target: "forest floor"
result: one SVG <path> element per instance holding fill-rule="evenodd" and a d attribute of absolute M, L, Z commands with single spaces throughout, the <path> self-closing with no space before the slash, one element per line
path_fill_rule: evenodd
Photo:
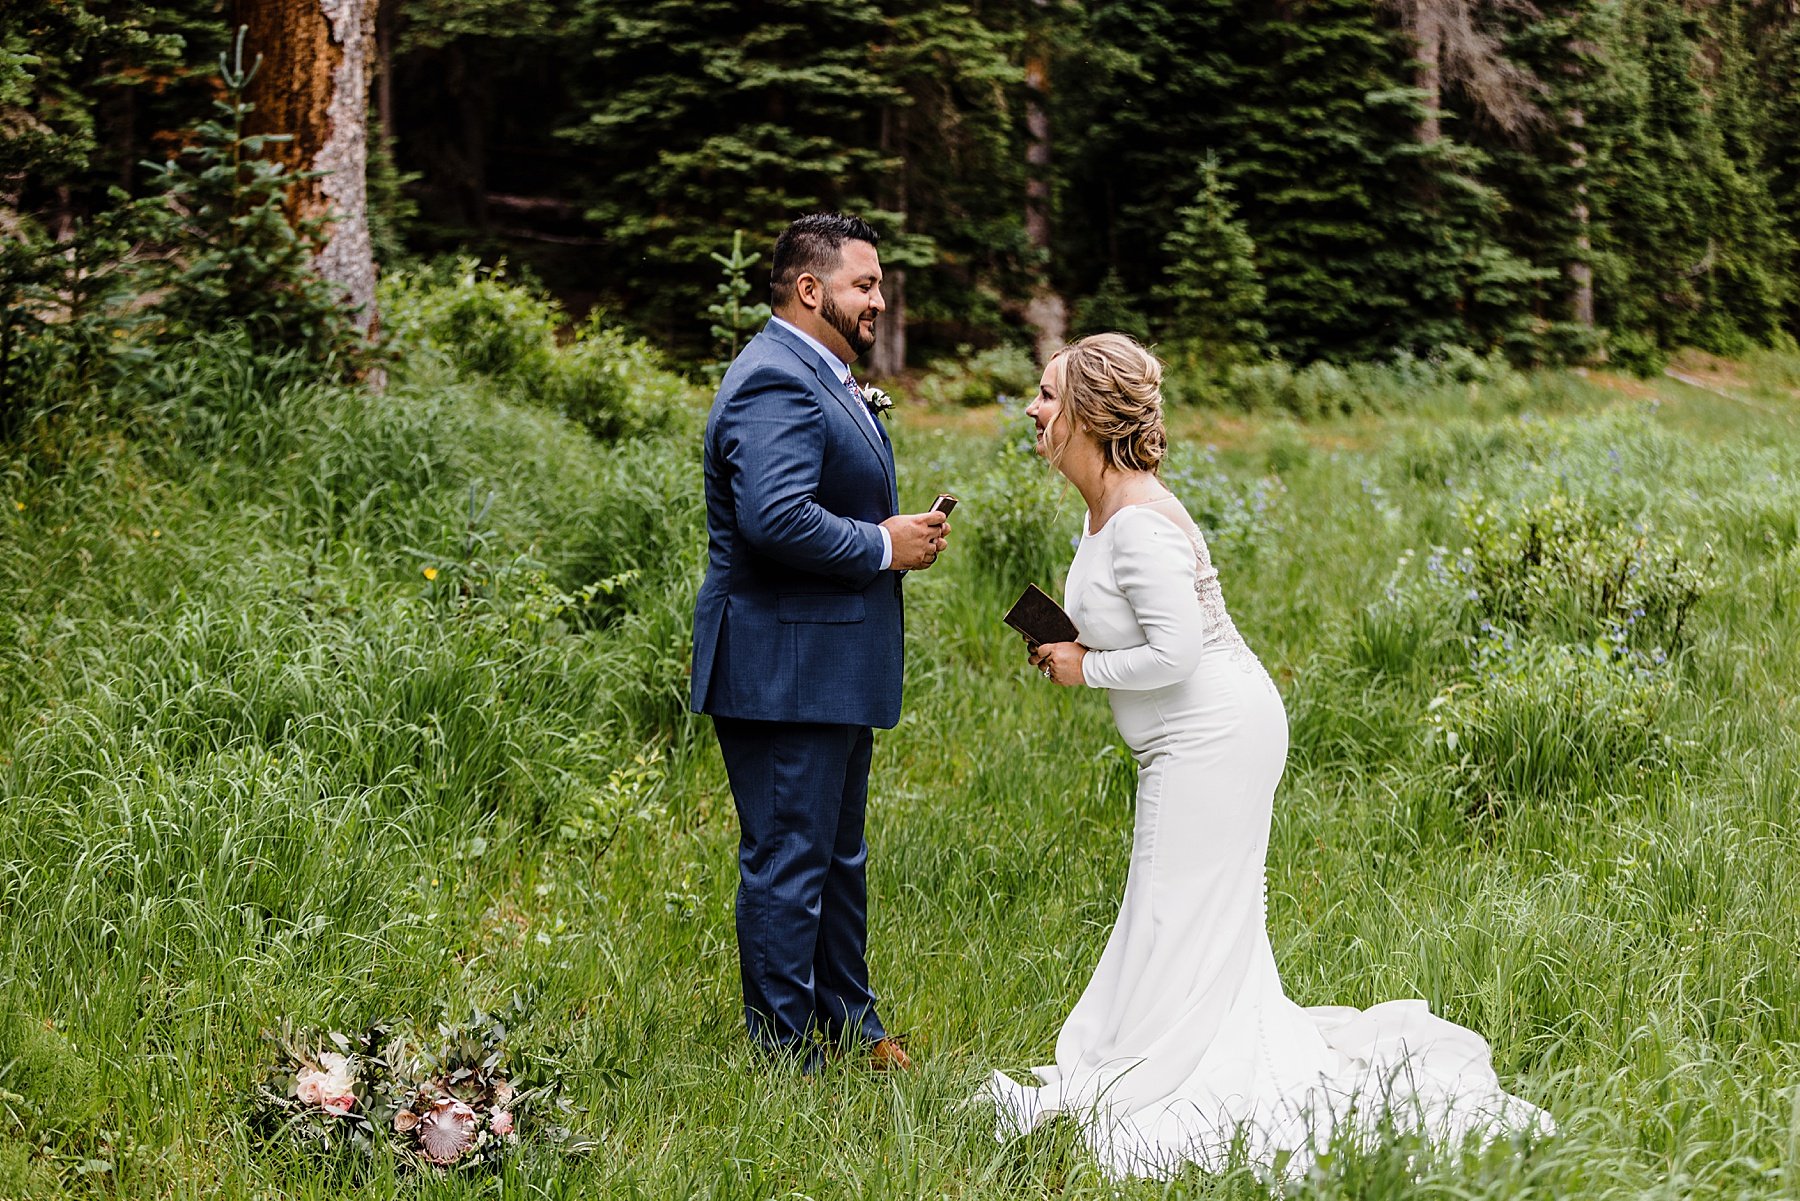
<path fill-rule="evenodd" d="M 733 930 L 736 820 L 711 732 L 683 710 L 688 615 L 704 552 L 695 445 L 701 395 L 670 434 L 605 446 L 556 416 L 425 366 L 376 400 L 215 344 L 151 371 L 91 422 L 66 421 L 0 465 L 0 1197 L 458 1197 L 1258 1197 L 1269 1190 L 1250 1169 L 1115 1186 L 1065 1126 L 1003 1146 L 975 1093 L 989 1072 L 1043 1063 L 1109 932 L 1128 859 L 1134 774 L 1100 695 L 1045 687 L 997 617 L 1027 579 L 1056 587 L 1082 508 L 1029 454 L 1017 406 L 894 412 L 904 508 L 946 489 L 962 497 L 951 554 L 908 584 L 908 709 L 898 729 L 878 735 L 869 818 L 872 970 L 889 1026 L 905 1035 L 920 1070 L 883 1076 L 840 1063 L 815 1084 L 757 1060 L 742 1036 Z M 1800 361 L 1687 356 L 1672 369 L 1703 383 L 1562 372 L 1422 390 L 1401 406 L 1304 423 L 1277 414 L 1175 411 L 1168 479 L 1207 530 L 1235 620 L 1283 688 L 1293 736 L 1267 863 L 1270 933 L 1289 993 L 1303 1003 L 1360 1005 L 1413 996 L 1488 1038 L 1502 1082 L 1557 1116 L 1556 1138 L 1464 1154 L 1393 1143 L 1335 1148 L 1290 1189 L 1301 1197 L 1795 1197 L 1800 1186 L 1800 496 Z M 561 1078 L 594 1148 L 575 1159 L 533 1132 L 497 1174 L 409 1175 L 384 1156 L 325 1159 L 255 1132 L 249 1098 L 278 1023 L 352 1032 L 380 1019 L 451 1020 L 526 1004 L 507 1035 L 513 1064 Z"/>

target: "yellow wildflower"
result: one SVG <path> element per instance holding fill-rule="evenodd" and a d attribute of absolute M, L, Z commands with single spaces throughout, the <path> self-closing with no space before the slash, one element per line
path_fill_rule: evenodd
<path fill-rule="evenodd" d="M 423 575 L 429 581 L 436 580 L 438 573 L 436 568 L 431 566 L 427 566 L 423 568 Z"/>

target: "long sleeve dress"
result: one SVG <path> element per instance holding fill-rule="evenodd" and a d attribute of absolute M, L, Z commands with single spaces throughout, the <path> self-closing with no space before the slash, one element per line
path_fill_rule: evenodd
<path fill-rule="evenodd" d="M 1422 1000 L 1392 1000 L 1369 1008 L 1302 1008 L 1285 996 L 1267 933 L 1265 868 L 1274 793 L 1284 767 L 1288 730 L 1279 693 L 1230 620 L 1204 540 L 1175 498 L 1123 508 L 1097 533 L 1085 533 L 1066 582 L 1065 606 L 1082 634 L 1086 683 L 1107 690 L 1117 726 L 1139 767 L 1133 847 L 1120 913 L 1090 982 L 1059 1033 L 1054 1064 L 1034 1069 L 1041 1087 L 1026 1087 L 997 1072 L 990 1083 L 1003 1137 L 1026 1131 L 1055 1113 L 1074 1115 L 1098 1160 L 1114 1176 L 1167 1176 L 1188 1162 L 1219 1169 L 1235 1156 L 1299 1172 L 1335 1137 L 1397 1127 L 1452 1142 L 1525 1128 L 1552 1130 L 1550 1115 L 1500 1088 L 1482 1037 L 1433 1015 Z"/>

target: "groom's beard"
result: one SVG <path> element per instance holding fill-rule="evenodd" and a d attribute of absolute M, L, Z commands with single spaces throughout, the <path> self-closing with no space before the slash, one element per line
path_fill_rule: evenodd
<path fill-rule="evenodd" d="M 867 335 L 863 332 L 860 320 L 861 314 L 853 316 L 838 306 L 830 294 L 825 293 L 820 312 L 824 320 L 840 333 L 854 352 L 859 356 L 871 349 L 876 342 L 873 330 L 874 314 L 869 312 L 871 327 Z"/>

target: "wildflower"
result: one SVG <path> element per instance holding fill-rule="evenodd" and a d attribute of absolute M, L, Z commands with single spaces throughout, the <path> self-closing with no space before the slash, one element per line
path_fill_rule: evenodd
<path fill-rule="evenodd" d="M 494 1133 L 503 1137 L 512 1134 L 514 1129 L 514 1120 L 511 1112 L 500 1110 L 491 1114 L 490 1125 Z"/>
<path fill-rule="evenodd" d="M 438 570 L 434 567 L 430 566 L 425 566 L 422 572 L 426 580 L 433 581 L 438 577 Z"/>

